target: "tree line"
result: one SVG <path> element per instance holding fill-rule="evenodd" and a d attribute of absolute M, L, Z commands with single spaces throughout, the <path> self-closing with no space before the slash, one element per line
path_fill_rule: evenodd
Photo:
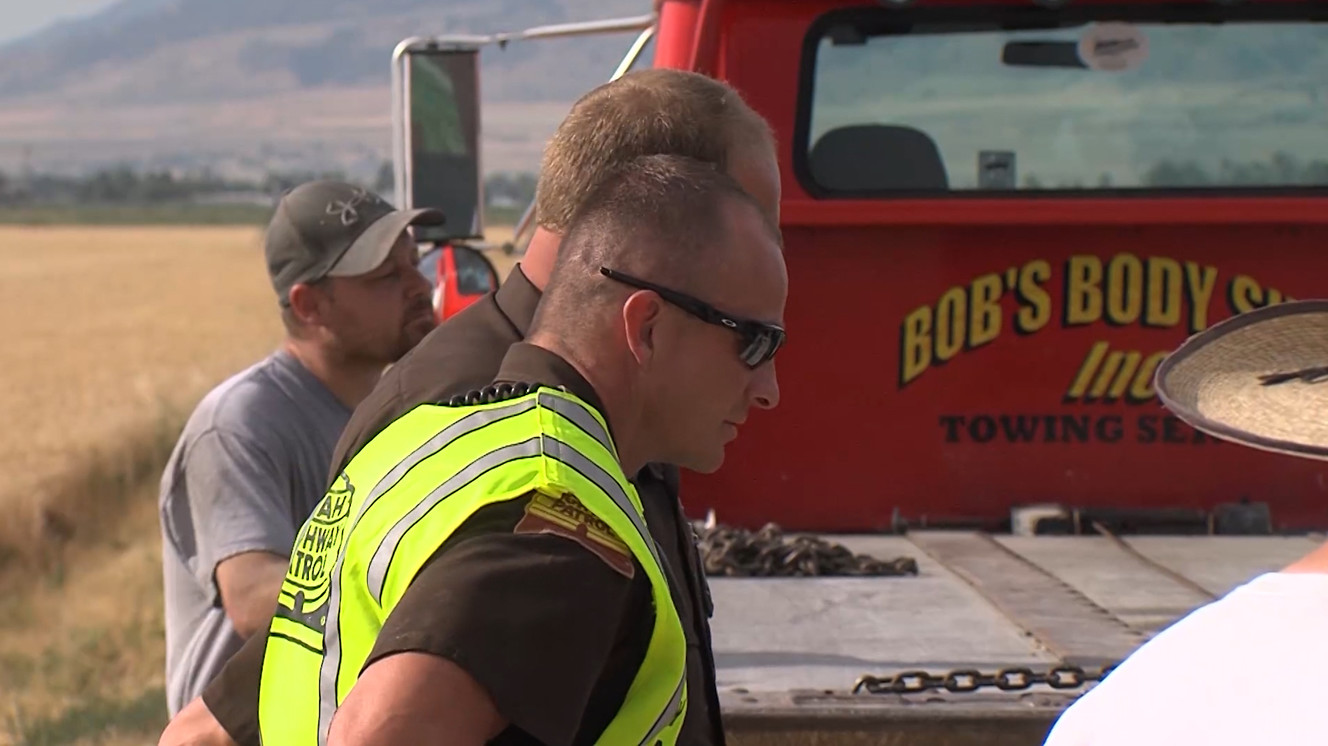
<path fill-rule="evenodd" d="M 1298 187 L 1328 187 L 1328 159 L 1301 159 L 1283 151 L 1277 151 L 1264 161 L 1235 161 L 1226 157 L 1214 164 L 1205 164 L 1192 159 L 1163 158 L 1154 163 L 1140 175 L 1137 188 L 1149 189 L 1205 188 Z M 1034 174 L 1028 174 L 1023 179 L 1023 189 L 1079 189 L 1090 188 L 1109 189 L 1115 187 L 1111 174 L 1104 172 L 1099 175 L 1095 184 L 1090 185 L 1079 179 L 1063 180 L 1054 183 L 1045 183 Z"/>
<path fill-rule="evenodd" d="M 0 171 L 0 207 L 87 206 L 144 206 L 232 199 L 258 201 L 265 199 L 274 202 L 286 191 L 303 182 L 321 178 L 332 178 L 354 183 L 391 198 L 394 180 L 392 163 L 384 162 L 373 179 L 356 178 L 339 171 L 269 172 L 260 179 L 238 179 L 221 176 L 206 168 L 189 171 L 174 171 L 166 169 L 141 169 L 126 165 L 105 167 L 77 176 L 43 173 L 10 174 Z M 535 174 L 498 172 L 487 175 L 485 181 L 486 200 L 490 205 L 523 207 L 535 198 Z"/>

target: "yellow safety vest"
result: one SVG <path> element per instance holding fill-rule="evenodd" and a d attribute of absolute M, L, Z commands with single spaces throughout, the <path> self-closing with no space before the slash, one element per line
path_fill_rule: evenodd
<path fill-rule="evenodd" d="M 555 498 L 572 493 L 625 543 L 650 577 L 654 607 L 653 628 L 646 653 L 622 705 L 597 744 L 675 744 L 686 708 L 686 642 L 660 551 L 649 534 L 637 491 L 624 475 L 602 416 L 575 396 L 550 388 L 504 388 L 507 400 L 461 406 L 421 405 L 392 423 L 353 458 L 300 531 L 267 638 L 259 698 L 261 741 L 272 746 L 325 746 L 333 714 L 352 688 L 383 624 L 422 565 L 467 518 L 482 507 L 538 491 Z"/>

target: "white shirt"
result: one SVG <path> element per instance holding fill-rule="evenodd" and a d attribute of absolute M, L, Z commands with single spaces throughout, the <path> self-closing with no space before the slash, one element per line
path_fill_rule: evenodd
<path fill-rule="evenodd" d="M 1267 573 L 1239 587 L 1221 599 L 1197 609 L 1142 646 L 1105 679 L 1065 711 L 1049 735 L 1045 746 L 1177 746 L 1181 744 L 1248 746 L 1255 744 L 1328 744 L 1328 575 Z"/>

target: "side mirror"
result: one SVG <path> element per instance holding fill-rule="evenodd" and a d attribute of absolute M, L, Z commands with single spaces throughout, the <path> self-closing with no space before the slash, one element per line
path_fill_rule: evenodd
<path fill-rule="evenodd" d="M 416 240 L 442 244 L 458 239 L 480 238 L 483 232 L 483 186 L 480 166 L 479 48 L 473 45 L 416 39 L 400 43 L 393 58 L 393 130 L 396 203 L 403 209 L 426 207 L 441 209 L 446 218 L 444 226 L 416 227 Z"/>
<path fill-rule="evenodd" d="M 421 259 L 418 266 L 434 288 L 433 297 L 436 318 L 441 322 L 477 301 L 485 295 L 496 290 L 499 284 L 499 277 L 496 269 L 490 260 L 480 252 L 467 246 L 445 245 L 428 251 Z"/>

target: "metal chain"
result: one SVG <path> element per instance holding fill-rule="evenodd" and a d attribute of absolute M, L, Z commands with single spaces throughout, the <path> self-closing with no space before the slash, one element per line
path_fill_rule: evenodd
<path fill-rule="evenodd" d="M 757 532 L 721 525 L 710 525 L 701 529 L 698 536 L 698 545 L 707 575 L 740 577 L 887 576 L 918 575 L 918 565 L 914 558 L 903 556 L 886 562 L 863 554 L 856 555 L 846 547 L 811 536 L 785 537 L 778 524 L 768 523 Z"/>
<path fill-rule="evenodd" d="M 1118 664 L 1111 664 L 1095 671 L 1067 665 L 1052 668 L 1043 674 L 1027 668 L 1005 668 L 992 675 L 971 669 L 954 670 L 942 675 L 933 674 L 923 671 L 905 671 L 890 677 L 861 676 L 852 690 L 856 694 L 863 690 L 875 694 L 902 694 L 942 689 L 952 692 L 972 692 L 985 687 L 992 687 L 1007 691 L 1021 691 L 1043 683 L 1055 689 L 1077 689 L 1088 683 L 1103 681 Z"/>
<path fill-rule="evenodd" d="M 756 532 L 715 523 L 712 518 L 698 530 L 698 545 L 707 575 L 748 577 L 805 576 L 897 576 L 918 574 L 917 561 L 904 555 L 886 562 L 861 553 L 856 555 L 845 546 L 812 536 L 786 537 L 777 524 L 768 523 Z M 1019 691 L 1043 684 L 1059 690 L 1075 689 L 1104 679 L 1118 664 L 1111 664 L 1095 671 L 1067 665 L 1057 666 L 1043 673 L 1022 667 L 1002 669 L 993 674 L 971 669 L 956 669 L 940 675 L 922 671 L 907 671 L 888 677 L 864 675 L 854 684 L 853 693 L 904 694 L 940 689 L 960 693 L 992 687 L 1006 691 Z"/>

